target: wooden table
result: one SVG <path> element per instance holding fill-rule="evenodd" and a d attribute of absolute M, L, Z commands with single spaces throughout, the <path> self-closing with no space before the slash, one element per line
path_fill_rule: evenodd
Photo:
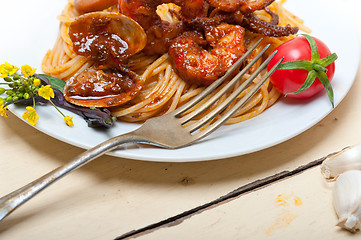
<path fill-rule="evenodd" d="M 332 184 L 326 183 L 320 173 L 319 163 L 329 154 L 340 150 L 347 146 L 360 143 L 361 123 L 361 73 L 359 69 L 354 85 L 349 93 L 334 111 L 312 128 L 292 139 L 271 148 L 247 155 L 226 159 L 203 162 L 181 163 L 170 163 L 148 162 L 105 156 L 85 166 L 61 180 L 30 201 L 0 223 L 0 239 L 8 240 L 27 239 L 66 239 L 70 240 L 99 239 L 209 239 L 352 239 L 360 238 L 360 233 L 352 234 L 335 226 L 337 218 L 333 209 L 331 196 Z M 10 113 L 8 118 L 0 118 L 1 145 L 0 162 L 0 195 L 3 195 L 25 184 L 55 168 L 83 151 L 44 134 L 31 127 Z M 340 0 L 338 4 L 343 4 L 348 9 L 361 33 L 361 6 L 358 0 Z"/>

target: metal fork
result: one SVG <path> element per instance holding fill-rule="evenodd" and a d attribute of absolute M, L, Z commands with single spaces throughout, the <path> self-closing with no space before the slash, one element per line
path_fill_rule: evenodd
<path fill-rule="evenodd" d="M 144 143 L 170 149 L 185 147 L 206 136 L 221 126 L 258 91 L 279 65 L 282 59 L 242 98 L 233 107 L 214 122 L 203 128 L 202 127 L 213 119 L 221 112 L 244 90 L 248 87 L 274 56 L 275 52 L 268 57 L 253 74 L 234 91 L 225 101 L 199 120 L 189 123 L 193 119 L 211 106 L 235 84 L 260 58 L 270 46 L 269 44 L 225 86 L 205 103 L 198 107 L 196 110 L 182 116 L 188 110 L 197 104 L 215 89 L 239 67 L 259 44 L 260 40 L 249 50 L 227 71 L 225 75 L 217 80 L 189 102 L 181 107 L 165 115 L 147 120 L 142 126 L 134 131 L 112 138 L 86 151 L 78 156 L 69 163 L 54 170 L 34 181 L 0 199 L 0 221 L 17 208 L 54 182 L 74 170 L 82 166 L 105 153 L 115 149 L 120 145 L 126 143 Z"/>

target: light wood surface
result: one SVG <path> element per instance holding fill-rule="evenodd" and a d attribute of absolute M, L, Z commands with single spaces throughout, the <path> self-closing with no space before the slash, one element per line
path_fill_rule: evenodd
<path fill-rule="evenodd" d="M 361 143 L 360 133 L 361 129 L 361 74 L 360 69 L 354 84 L 349 93 L 333 112 L 309 130 L 290 140 L 271 148 L 247 155 L 226 159 L 203 162 L 183 163 L 167 163 L 147 162 L 104 156 L 71 174 L 50 187 L 16 211 L 0 224 L 0 239 L 8 240 L 27 239 L 66 239 L 70 240 L 99 239 L 114 239 L 125 234 L 162 221 L 213 201 L 251 182 L 266 178 L 283 171 L 290 171 L 351 145 Z M 319 167 L 316 166 L 300 173 L 231 199 L 215 204 L 211 207 L 181 219 L 136 235 L 136 239 L 318 239 L 352 239 L 359 238 L 361 233 L 351 234 L 335 226 L 337 219 L 332 206 L 331 197 L 332 184 L 326 183 L 322 178 Z M 83 150 L 43 134 L 10 113 L 8 118 L 0 118 L 0 195 L 3 195 L 29 182 L 66 162 Z M 358 0 L 342 0 L 338 2 L 348 8 L 361 34 L 361 17 L 359 13 L 361 6 Z M 284 205 L 275 203 L 280 194 L 283 198 Z"/>

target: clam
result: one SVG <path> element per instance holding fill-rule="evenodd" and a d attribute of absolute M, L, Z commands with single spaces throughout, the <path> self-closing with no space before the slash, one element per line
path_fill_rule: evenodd
<path fill-rule="evenodd" d="M 69 28 L 69 36 L 73 43 L 73 48 L 76 53 L 85 57 L 94 62 L 94 69 L 88 69 L 77 74 L 67 81 L 64 90 L 64 95 L 67 101 L 77 105 L 89 107 L 110 107 L 120 105 L 130 100 L 136 96 L 143 86 L 143 82 L 140 76 L 125 67 L 123 63 L 126 59 L 141 51 L 145 46 L 147 41 L 145 32 L 139 24 L 130 18 L 119 13 L 107 12 L 93 12 L 79 16 L 76 20 L 72 22 Z"/>
<path fill-rule="evenodd" d="M 136 22 L 130 18 L 119 13 L 111 12 L 92 12 L 79 16 L 76 20 L 72 22 L 69 28 L 69 35 L 73 43 L 73 48 L 76 53 L 84 56 L 96 62 L 109 64 L 116 67 L 121 62 L 125 59 L 139 52 L 145 47 L 147 40 L 146 34 L 141 26 Z"/>
<path fill-rule="evenodd" d="M 64 90 L 64 96 L 67 101 L 76 105 L 88 107 L 111 107 L 120 105 L 134 98 L 139 93 L 143 86 L 143 81 L 138 75 L 131 71 L 118 71 L 106 72 L 102 70 L 88 69 L 71 78 L 66 84 Z"/>

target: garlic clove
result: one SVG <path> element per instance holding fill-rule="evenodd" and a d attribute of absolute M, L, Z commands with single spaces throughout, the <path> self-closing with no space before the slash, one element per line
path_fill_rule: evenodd
<path fill-rule="evenodd" d="M 323 176 L 328 180 L 333 181 L 341 174 L 349 170 L 361 170 L 361 145 L 356 145 L 354 146 L 345 148 L 345 149 L 336 154 L 326 158 L 321 165 L 321 171 Z"/>
<path fill-rule="evenodd" d="M 356 232 L 359 228 L 360 230 L 360 221 L 356 216 L 352 215 L 349 216 L 344 218 L 343 218 L 338 221 L 337 226 L 344 228 L 352 232 Z"/>
<path fill-rule="evenodd" d="M 360 229 L 361 213 L 361 170 L 350 170 L 339 175 L 335 183 L 333 190 L 333 202 L 335 210 L 339 218 L 337 225 L 352 232 L 354 232 Z"/>

